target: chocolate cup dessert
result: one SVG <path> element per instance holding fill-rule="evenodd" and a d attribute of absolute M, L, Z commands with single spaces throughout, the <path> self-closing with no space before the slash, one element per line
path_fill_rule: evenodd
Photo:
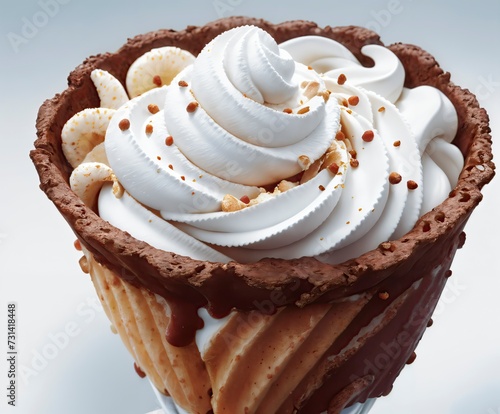
<path fill-rule="evenodd" d="M 411 88 L 421 85 L 430 85 L 442 91 L 455 106 L 459 121 L 458 132 L 453 142 L 464 155 L 465 164 L 456 186 L 445 201 L 420 218 L 411 231 L 398 240 L 385 241 L 376 249 L 343 263 L 330 265 L 309 257 L 290 260 L 263 259 L 255 263 L 215 263 L 197 260 L 155 248 L 104 221 L 71 190 L 68 182 L 72 170 L 61 149 L 61 131 L 66 121 L 78 111 L 99 106 L 99 98 L 90 77 L 91 70 L 98 68 L 109 71 L 124 84 L 127 68 L 141 55 L 153 48 L 171 45 L 187 50 L 196 55 L 215 36 L 233 27 L 250 24 L 261 27 L 279 43 L 298 36 L 317 35 L 333 39 L 343 44 L 365 65 L 371 65 L 370 59 L 359 52 L 365 44 L 383 44 L 377 34 L 359 27 L 320 27 L 308 21 L 292 21 L 274 25 L 263 20 L 244 17 L 229 17 L 198 27 L 191 26 L 182 31 L 162 30 L 134 37 L 115 53 L 107 53 L 88 58 L 69 75 L 67 89 L 44 103 L 40 108 L 36 125 L 38 138 L 30 155 L 40 176 L 41 188 L 70 225 L 84 249 L 89 252 L 94 260 L 91 264 L 114 273 L 126 286 L 162 296 L 172 310 L 164 334 L 169 344 L 182 348 L 193 346 L 194 333 L 200 326 L 199 308 L 205 307 L 213 317 L 220 318 L 235 310 L 245 318 L 253 312 L 259 312 L 270 318 L 278 312 L 299 312 L 327 306 L 331 316 L 323 321 L 325 331 L 332 324 L 338 325 L 338 335 L 325 345 L 321 357 L 315 360 L 289 393 L 274 409 L 281 413 L 337 413 L 354 403 L 387 394 L 405 363 L 413 360 L 415 349 L 426 328 L 447 279 L 451 274 L 450 267 L 455 253 L 465 242 L 464 227 L 470 215 L 482 198 L 481 190 L 494 176 L 488 115 L 471 93 L 450 82 L 450 74 L 442 70 L 432 56 L 417 46 L 399 43 L 387 47 L 399 57 L 406 71 L 405 86 Z M 364 302 L 355 312 L 345 317 L 347 298 L 362 297 Z M 217 366 L 207 367 L 213 373 Z M 214 360 L 223 356 L 213 355 Z"/>

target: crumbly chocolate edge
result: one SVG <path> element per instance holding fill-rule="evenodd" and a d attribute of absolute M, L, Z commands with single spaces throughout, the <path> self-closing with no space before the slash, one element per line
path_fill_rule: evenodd
<path fill-rule="evenodd" d="M 104 221 L 75 195 L 69 187 L 68 180 L 71 170 L 62 153 L 60 142 L 60 132 L 67 119 L 79 110 L 99 105 L 98 96 L 88 76 L 93 68 L 108 70 L 123 82 L 128 65 L 137 57 L 154 47 L 176 45 L 197 54 L 206 43 L 218 34 L 232 27 L 248 24 L 259 26 L 270 33 L 278 43 L 293 37 L 313 34 L 332 38 L 344 44 L 365 64 L 371 63 L 359 53 L 361 46 L 367 44 L 382 44 L 378 35 L 366 29 L 353 26 L 320 28 L 315 23 L 304 21 L 291 21 L 274 25 L 264 20 L 242 17 L 229 17 L 201 26 L 191 26 L 182 31 L 162 30 L 134 37 L 115 53 L 106 53 L 88 58 L 68 76 L 68 89 L 45 102 L 40 109 L 36 124 L 38 137 L 30 154 L 40 177 L 40 187 L 53 202 L 70 225 L 83 245 L 92 252 L 97 261 L 132 283 L 145 286 L 161 295 L 182 297 L 202 302 L 217 289 L 225 289 L 225 293 L 244 292 L 235 303 L 238 309 L 251 309 L 253 303 L 269 296 L 270 291 L 279 290 L 286 293 L 287 301 L 302 306 L 318 300 L 327 301 L 372 288 L 396 272 L 403 263 L 415 262 L 439 239 L 458 226 L 462 226 L 482 198 L 481 190 L 494 176 L 488 115 L 479 105 L 474 95 L 450 82 L 450 75 L 442 70 L 432 56 L 417 46 L 398 43 L 388 47 L 401 59 L 407 73 L 406 86 L 411 87 L 422 84 L 432 85 L 443 91 L 454 103 L 459 115 L 460 124 L 455 143 L 466 156 L 465 166 L 456 187 L 445 201 L 419 219 L 413 229 L 399 240 L 390 241 L 391 248 L 387 249 L 385 244 L 356 258 L 337 265 L 329 265 L 309 257 L 291 260 L 275 259 L 264 259 L 256 263 L 246 264 L 234 262 L 226 264 L 201 261 L 157 249 Z"/>

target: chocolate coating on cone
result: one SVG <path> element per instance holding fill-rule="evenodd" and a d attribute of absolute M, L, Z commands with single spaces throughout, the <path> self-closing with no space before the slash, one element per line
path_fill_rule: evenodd
<path fill-rule="evenodd" d="M 30 155 L 40 176 L 41 188 L 53 202 L 70 225 L 83 245 L 93 254 L 96 260 L 124 279 L 138 286 L 144 286 L 167 299 L 172 306 L 172 324 L 168 334 L 171 343 L 181 346 L 191 341 L 199 324 L 197 309 L 203 305 L 216 317 L 225 315 L 232 309 L 244 310 L 257 309 L 272 312 L 277 306 L 290 305 L 304 306 L 317 301 L 333 301 L 356 293 L 381 287 L 390 292 L 396 280 L 402 280 L 406 288 L 419 279 L 444 277 L 456 249 L 460 246 L 462 230 L 470 214 L 482 198 L 481 188 L 492 179 L 494 172 L 487 115 L 471 93 L 452 84 L 448 73 L 443 72 L 432 56 L 415 45 L 395 44 L 388 47 L 401 59 L 406 71 L 406 86 L 431 85 L 445 93 L 455 105 L 459 118 L 459 128 L 455 142 L 467 159 L 457 186 L 447 200 L 419 219 L 413 230 L 398 240 L 391 241 L 391 249 L 380 247 L 342 264 L 329 265 L 308 257 L 293 260 L 265 259 L 253 264 L 204 262 L 157 249 L 110 225 L 82 202 L 71 190 L 68 183 L 71 169 L 61 150 L 61 131 L 65 122 L 78 111 L 99 105 L 99 99 L 89 74 L 95 67 L 109 71 L 123 83 L 128 68 L 135 59 L 152 48 L 170 45 L 178 46 L 196 54 L 214 37 L 227 29 L 244 24 L 254 24 L 269 32 L 278 43 L 297 36 L 320 35 L 334 39 L 344 44 L 366 65 L 371 61 L 359 53 L 364 44 L 381 44 L 379 36 L 372 32 L 358 27 L 320 28 L 312 22 L 293 21 L 275 25 L 263 20 L 241 17 L 231 17 L 213 22 L 201 27 L 189 27 L 182 31 L 160 30 L 130 39 L 119 51 L 90 57 L 70 74 L 67 89 L 41 105 L 36 125 L 38 138 Z M 295 396 L 294 407 L 304 407 L 304 412 L 318 412 L 319 408 L 337 412 L 344 406 L 384 393 L 391 385 L 420 338 L 444 283 L 426 279 L 424 285 L 434 286 L 429 295 L 413 295 L 403 302 L 399 316 L 385 322 L 368 342 L 380 343 L 398 332 L 407 321 L 409 311 L 423 301 L 427 301 L 425 319 L 389 369 L 375 373 L 375 378 L 368 378 L 358 366 L 358 382 L 351 381 L 353 365 L 323 366 L 324 385 L 330 378 L 344 378 L 333 388 L 324 386 L 315 395 L 307 383 Z M 360 362 L 369 350 L 352 359 L 352 365 Z M 361 317 L 368 320 L 380 311 L 375 309 Z M 280 293 L 280 304 L 273 301 L 276 292 Z M 397 293 L 384 307 L 398 299 Z M 424 271 L 419 265 L 424 262 L 428 265 Z"/>

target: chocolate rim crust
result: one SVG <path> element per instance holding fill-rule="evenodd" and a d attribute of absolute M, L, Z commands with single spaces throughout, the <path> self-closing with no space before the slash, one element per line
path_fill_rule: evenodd
<path fill-rule="evenodd" d="M 30 155 L 39 175 L 42 189 L 68 222 L 81 242 L 101 264 L 113 270 L 123 278 L 137 285 L 142 285 L 174 302 L 178 300 L 189 301 L 193 307 L 206 306 L 214 316 L 227 314 L 232 308 L 243 310 L 259 308 L 258 304 L 269 300 L 274 291 L 280 293 L 279 306 L 294 303 L 300 307 L 318 300 L 329 301 L 369 289 L 373 289 L 393 277 L 403 275 L 429 253 L 437 267 L 441 256 L 447 257 L 463 243 L 462 230 L 470 214 L 482 199 L 481 188 L 493 178 L 495 166 L 492 161 L 490 128 L 487 113 L 480 107 L 474 95 L 450 82 L 450 74 L 443 71 L 432 56 L 417 46 L 398 43 L 388 47 L 401 59 L 406 71 L 405 86 L 431 85 L 443 91 L 455 105 L 459 118 L 459 129 L 454 142 L 467 159 L 457 186 L 445 201 L 420 218 L 413 229 L 400 239 L 387 242 L 355 259 L 336 265 L 329 265 L 309 257 L 292 260 L 266 259 L 250 264 L 232 262 L 228 264 L 200 261 L 155 248 L 110 225 L 89 208 L 73 192 L 67 182 L 72 169 L 65 159 L 61 147 L 61 131 L 64 124 L 75 113 L 86 108 L 99 106 L 99 99 L 89 74 L 95 68 L 107 70 L 123 82 L 128 68 L 135 59 L 152 48 L 171 45 L 186 49 L 196 55 L 215 36 L 230 28 L 247 24 L 259 26 L 270 33 L 278 43 L 302 35 L 321 35 L 344 43 L 365 65 L 371 62 L 360 54 L 360 48 L 367 44 L 382 44 L 378 35 L 360 27 L 318 27 L 315 23 L 304 21 L 291 21 L 275 25 L 263 20 L 243 17 L 229 17 L 198 27 L 190 26 L 181 31 L 161 30 L 134 37 L 115 53 L 106 53 L 88 58 L 69 75 L 67 90 L 44 102 L 40 109 L 36 124 L 38 138 Z M 422 276 L 416 272 L 411 272 L 413 281 Z"/>

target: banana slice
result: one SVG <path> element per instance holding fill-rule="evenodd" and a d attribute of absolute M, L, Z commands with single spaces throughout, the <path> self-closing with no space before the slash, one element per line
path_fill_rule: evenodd
<path fill-rule="evenodd" d="M 89 108 L 75 114 L 64 126 L 61 134 L 63 151 L 66 158 L 73 168 L 77 167 L 91 150 L 99 144 L 103 142 L 107 127 L 115 111 L 114 109 L 100 108 Z"/>
<path fill-rule="evenodd" d="M 105 164 L 109 166 L 109 162 L 105 151 L 104 142 L 102 142 L 94 147 L 85 157 L 82 163 L 95 162 L 97 162 Z"/>
<path fill-rule="evenodd" d="M 156 48 L 146 53 L 137 59 L 130 67 L 127 73 L 126 82 L 126 87 L 130 98 L 136 97 L 147 91 L 157 87 L 170 84 L 172 80 L 180 71 L 194 62 L 195 58 L 190 52 L 171 46 Z"/>
<path fill-rule="evenodd" d="M 91 72 L 91 79 L 95 86 L 100 99 L 100 106 L 104 108 L 118 109 L 118 108 L 129 100 L 128 96 L 123 86 L 120 81 L 108 72 L 100 69 L 96 69 Z"/>
<path fill-rule="evenodd" d="M 118 181 L 111 168 L 102 163 L 94 162 L 90 162 L 81 164 L 74 169 L 70 178 L 70 185 L 72 189 L 86 205 L 92 208 L 95 208 L 98 195 L 102 187 L 105 182 L 113 182 L 113 194 L 118 198 L 123 197 L 124 189 Z"/>

